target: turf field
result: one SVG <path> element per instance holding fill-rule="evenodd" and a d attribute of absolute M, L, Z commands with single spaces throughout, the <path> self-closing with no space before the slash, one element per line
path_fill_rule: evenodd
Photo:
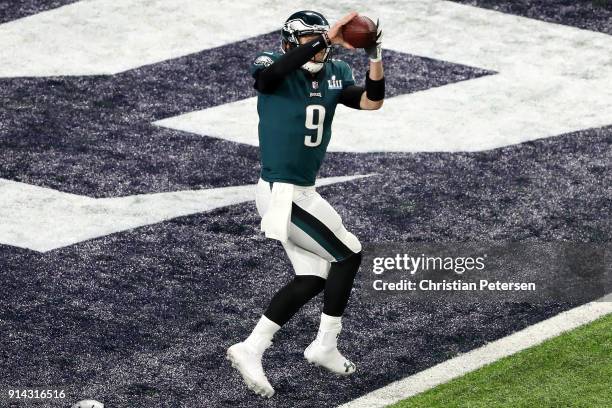
<path fill-rule="evenodd" d="M 584 408 L 607 407 L 612 406 L 612 390 L 610 381 L 612 374 L 612 315 L 608 315 L 592 323 L 509 357 L 426 392 L 393 405 L 394 408 L 440 408 L 444 407 L 483 408 L 490 407 L 527 408 L 536 407 L 545 408 L 568 407 Z"/>

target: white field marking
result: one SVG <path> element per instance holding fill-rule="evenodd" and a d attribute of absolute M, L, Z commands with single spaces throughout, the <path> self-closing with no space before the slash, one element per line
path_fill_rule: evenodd
<path fill-rule="evenodd" d="M 253 2 L 246 8 L 242 2 L 223 1 L 161 0 L 85 0 L 0 25 L 0 58 L 3 62 L 0 66 L 0 77 L 112 74 L 238 41 L 274 30 L 287 16 L 275 14 L 262 5 L 267 2 Z M 241 16 L 248 16 L 253 24 L 241 23 Z"/>
<path fill-rule="evenodd" d="M 591 322 L 612 312 L 612 294 L 603 298 L 561 313 L 553 317 L 481 347 L 413 375 L 392 383 L 388 385 L 340 406 L 338 408 L 374 408 L 383 407 L 424 392 L 482 367 L 531 347 L 535 346 L 547 340 Z"/>
<path fill-rule="evenodd" d="M 322 1 L 309 1 L 281 2 L 268 0 L 233 2 L 226 0 L 195 1 L 191 0 L 83 0 L 76 3 L 50 10 L 0 25 L 0 77 L 113 74 L 235 42 L 278 30 L 289 15 L 299 9 L 311 9 L 320 5 L 329 17 L 339 16 L 347 11 L 350 5 L 357 7 L 358 2 L 345 2 L 329 7 Z"/>
<path fill-rule="evenodd" d="M 479 151 L 611 124 L 612 90 L 612 36 L 444 1 L 413 1 L 402 3 L 402 9 L 398 11 L 398 2 L 376 2 L 376 7 L 386 28 L 384 48 L 497 71 L 497 74 L 387 99 L 381 111 L 366 112 L 340 107 L 334 120 L 332 141 L 329 146 L 330 151 L 368 152 L 379 151 Z M 252 145 L 258 145 L 256 97 L 156 121 L 157 125 Z"/>
<path fill-rule="evenodd" d="M 136 195 L 123 197 L 97 199 L 3 179 L 0 179 L 0 244 L 4 244 L 44 252 L 87 240 L 138 227 L 157 223 L 177 217 L 209 211 L 218 208 L 255 200 L 255 185 L 247 185 L 198 190 Z M 316 186 L 322 186 L 350 181 L 371 175 L 356 175 L 325 178 L 318 180 Z"/>

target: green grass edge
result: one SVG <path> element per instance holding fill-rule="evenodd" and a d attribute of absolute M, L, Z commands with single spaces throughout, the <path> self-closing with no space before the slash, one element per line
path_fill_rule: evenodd
<path fill-rule="evenodd" d="M 532 408 L 557 408 L 561 407 L 584 408 L 612 407 L 612 313 L 585 325 L 472 372 L 423 393 L 391 405 L 392 408 L 441 407 L 489 408 L 493 407 Z"/>

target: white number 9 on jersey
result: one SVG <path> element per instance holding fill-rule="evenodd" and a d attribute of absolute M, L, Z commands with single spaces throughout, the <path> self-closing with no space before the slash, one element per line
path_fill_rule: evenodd
<path fill-rule="evenodd" d="M 322 140 L 325 114 L 325 107 L 320 105 L 309 105 L 306 109 L 306 114 L 305 127 L 310 130 L 317 130 L 316 138 L 313 142 L 313 135 L 306 135 L 305 138 L 304 145 L 310 147 L 314 147 L 319 146 Z M 317 111 L 316 119 L 315 123 L 315 111 Z"/>

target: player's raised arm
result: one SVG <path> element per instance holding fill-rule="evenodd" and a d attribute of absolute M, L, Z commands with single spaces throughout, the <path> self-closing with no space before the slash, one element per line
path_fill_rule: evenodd
<path fill-rule="evenodd" d="M 340 97 L 340 103 L 355 109 L 372 110 L 376 110 L 381 108 L 383 104 L 385 93 L 385 88 L 384 73 L 382 61 L 382 30 L 380 25 L 380 21 L 377 21 L 376 28 L 376 41 L 371 46 L 364 49 L 369 58 L 369 69 L 366 74 L 366 81 L 365 88 L 360 86 L 352 85 L 344 89 Z"/>
<path fill-rule="evenodd" d="M 376 41 L 372 46 L 365 49 L 366 52 L 369 58 L 369 69 L 366 78 L 366 83 L 365 92 L 362 96 L 360 104 L 361 109 L 373 110 L 382 108 L 385 92 L 384 74 L 382 60 L 382 35 L 383 35 L 379 20 L 377 20 L 377 32 Z"/>
<path fill-rule="evenodd" d="M 323 50 L 327 47 L 331 46 L 331 43 L 324 32 L 312 40 L 304 44 L 291 49 L 287 51 L 273 63 L 267 67 L 257 72 L 255 78 L 255 88 L 262 93 L 272 93 L 289 73 L 299 68 L 306 63 L 319 52 Z"/>
<path fill-rule="evenodd" d="M 353 48 L 350 44 L 343 40 L 342 33 L 342 27 L 358 14 L 354 12 L 346 15 L 331 27 L 313 27 L 312 30 L 302 30 L 302 32 L 310 31 L 312 35 L 307 38 L 308 42 L 301 43 L 299 38 L 295 38 L 294 32 L 296 31 L 289 21 L 283 28 L 283 36 L 288 39 L 282 43 L 282 47 L 284 54 L 274 62 L 263 69 L 256 71 L 255 78 L 255 88 L 263 93 L 268 93 L 273 92 L 287 75 L 298 68 L 302 67 L 322 51 L 330 48 L 332 44 L 338 44 L 347 48 Z M 327 56 L 328 51 L 324 52 Z"/>

